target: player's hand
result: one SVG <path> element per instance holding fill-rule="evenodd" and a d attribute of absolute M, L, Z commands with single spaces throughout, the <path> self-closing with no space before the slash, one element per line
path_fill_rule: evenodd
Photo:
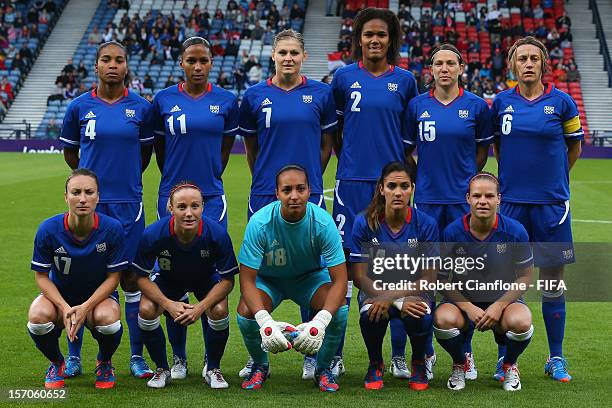
<path fill-rule="evenodd" d="M 392 304 L 392 300 L 382 297 L 378 297 L 370 299 L 366 299 L 363 304 L 371 304 L 367 311 L 369 320 L 378 323 L 382 319 L 388 319 L 389 317 L 388 311 Z"/>
<path fill-rule="evenodd" d="M 204 313 L 204 309 L 195 305 L 190 305 L 189 304 L 190 308 L 184 308 L 182 312 L 174 321 L 179 324 L 186 326 L 194 323 L 199 320 L 203 313 Z"/>
<path fill-rule="evenodd" d="M 178 301 L 171 301 L 163 307 L 168 313 L 176 323 L 178 319 L 186 310 L 193 309 L 193 305 Z"/>
<path fill-rule="evenodd" d="M 299 333 L 293 344 L 295 349 L 306 355 L 312 355 L 318 352 L 322 345 L 326 329 L 333 317 L 329 311 L 323 309 L 317 313 L 313 319 L 309 322 L 298 325 L 297 329 Z"/>
<path fill-rule="evenodd" d="M 419 319 L 427 314 L 431 314 L 431 310 L 429 306 L 426 302 L 421 299 L 417 297 L 405 297 L 403 303 L 401 310 L 402 314 L 405 314 L 411 317 Z"/>
<path fill-rule="evenodd" d="M 474 323 L 477 326 L 480 320 L 481 320 L 485 313 L 482 309 L 472 304 L 471 305 L 471 306 L 467 308 L 467 310 L 463 309 L 463 310 L 467 315 L 468 319 Z"/>
<path fill-rule="evenodd" d="M 66 329 L 68 337 L 71 342 L 77 340 L 77 334 L 81 327 L 84 323 L 87 317 L 88 311 L 85 306 L 81 305 L 71 307 L 66 313 L 64 317 L 70 321 L 70 322 Z"/>
<path fill-rule="evenodd" d="M 270 314 L 266 310 L 261 310 L 255 314 L 255 318 L 260 327 L 260 333 L 262 340 L 261 346 L 263 350 L 274 354 L 288 350 L 292 348 L 292 344 L 286 339 L 282 332 L 282 326 L 289 326 L 293 329 L 295 328 L 287 323 L 281 323 L 274 321 Z"/>
<path fill-rule="evenodd" d="M 498 324 L 505 306 L 501 303 L 495 302 L 488 307 L 479 321 L 475 326 L 476 329 L 480 331 L 485 331 L 491 329 Z"/>

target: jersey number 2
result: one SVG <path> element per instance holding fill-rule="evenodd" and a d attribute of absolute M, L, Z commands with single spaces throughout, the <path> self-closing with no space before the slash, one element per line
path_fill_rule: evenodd
<path fill-rule="evenodd" d="M 359 104 L 361 100 L 362 94 L 358 91 L 353 91 L 350 96 L 350 97 L 353 101 L 351 108 L 352 113 L 353 112 L 360 112 L 360 107 L 358 107 Z"/>

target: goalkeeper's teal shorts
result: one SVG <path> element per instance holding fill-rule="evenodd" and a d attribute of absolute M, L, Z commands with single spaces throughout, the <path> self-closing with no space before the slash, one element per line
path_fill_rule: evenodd
<path fill-rule="evenodd" d="M 310 308 L 310 303 L 312 298 L 315 293 L 323 284 L 332 282 L 327 269 L 316 272 L 308 273 L 299 277 L 291 279 L 272 277 L 263 277 L 258 275 L 256 278 L 256 287 L 264 291 L 269 296 L 272 301 L 272 311 L 285 299 L 290 299 L 302 307 Z"/>

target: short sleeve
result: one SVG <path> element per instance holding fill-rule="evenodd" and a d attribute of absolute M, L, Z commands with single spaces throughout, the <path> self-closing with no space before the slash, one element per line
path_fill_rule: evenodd
<path fill-rule="evenodd" d="M 216 249 L 215 253 L 216 259 L 215 264 L 217 271 L 221 277 L 230 277 L 234 275 L 238 272 L 238 267 L 231 239 L 226 230 L 220 226 L 211 226 L 211 231 L 214 237 L 214 241 Z"/>
<path fill-rule="evenodd" d="M 491 144 L 494 140 L 493 129 L 492 130 L 493 125 L 491 111 L 489 107 L 485 101 L 479 101 L 479 108 L 476 113 L 475 120 L 476 124 L 475 133 L 475 142 L 479 145 L 486 146 Z"/>
<path fill-rule="evenodd" d="M 59 140 L 64 147 L 73 148 L 78 148 L 80 145 L 80 124 L 78 112 L 77 100 L 73 100 L 69 105 L 67 109 L 63 120 L 62 129 L 59 138 Z"/>
<path fill-rule="evenodd" d="M 404 113 L 404 138 L 403 142 L 407 145 L 412 147 L 416 146 L 417 140 L 417 126 L 416 114 L 417 104 L 415 100 L 411 100 L 408 104 L 407 108 Z"/>
<path fill-rule="evenodd" d="M 224 136 L 235 136 L 239 128 L 240 114 L 237 98 L 236 97 L 232 97 L 227 114 L 225 121 L 224 128 L 223 132 Z"/>
<path fill-rule="evenodd" d="M 153 143 L 154 139 L 154 134 L 153 123 L 151 119 L 152 111 L 152 104 L 144 100 L 142 109 L 143 113 L 143 117 L 142 122 L 140 128 L 139 136 L 139 140 L 142 145 L 149 145 Z"/>
<path fill-rule="evenodd" d="M 332 131 L 336 127 L 338 123 L 338 119 L 336 111 L 336 107 L 331 89 L 328 85 L 325 85 L 325 91 L 323 101 L 321 120 L 321 130 L 328 133 Z"/>
<path fill-rule="evenodd" d="M 147 277 L 152 273 L 155 265 L 156 257 L 153 251 L 153 246 L 146 229 L 145 232 L 142 236 L 139 242 L 137 251 L 134 259 L 132 262 L 132 270 L 139 275 Z"/>
<path fill-rule="evenodd" d="M 321 255 L 328 267 L 336 266 L 345 262 L 345 257 L 341 239 L 336 226 L 329 214 L 325 213 L 329 218 L 329 222 L 322 224 L 323 228 L 319 234 L 320 240 Z"/>
<path fill-rule="evenodd" d="M 263 233 L 259 231 L 259 223 L 252 221 L 247 224 L 243 242 L 239 254 L 238 260 L 242 264 L 253 269 L 259 270 L 261 266 L 264 254 L 264 240 Z"/>
<path fill-rule="evenodd" d="M 355 219 L 352 230 L 352 240 L 350 249 L 349 260 L 350 262 L 359 263 L 367 262 L 369 256 L 368 255 L 367 251 L 364 251 L 364 244 L 369 242 L 369 232 L 370 230 L 366 220 L 363 214 L 359 214 Z"/>
<path fill-rule="evenodd" d="M 563 125 L 563 132 L 566 140 L 584 140 L 584 132 L 581 125 L 579 113 L 576 102 L 568 96 L 564 99 L 562 107 L 561 118 Z"/>
<path fill-rule="evenodd" d="M 107 264 L 106 266 L 107 272 L 119 272 L 127 269 L 129 265 L 126 252 L 124 234 L 120 225 L 118 223 L 114 229 L 113 227 L 113 233 L 111 237 L 112 241 L 108 242 L 109 247 L 110 246 L 107 257 Z"/>
<path fill-rule="evenodd" d="M 240 107 L 239 120 L 239 129 L 241 136 L 246 137 L 255 136 L 257 132 L 257 119 L 252 111 L 251 104 L 248 91 L 244 96 Z"/>
<path fill-rule="evenodd" d="M 35 236 L 33 254 L 31 265 L 31 269 L 37 272 L 46 273 L 48 274 L 51 270 L 53 259 L 53 252 L 47 242 L 47 232 L 41 224 Z"/>
<path fill-rule="evenodd" d="M 494 98 L 490 111 L 491 128 L 494 139 L 499 138 L 500 134 L 500 127 L 498 117 L 499 107 L 501 102 L 499 96 Z"/>
<path fill-rule="evenodd" d="M 157 139 L 165 137 L 165 126 L 162 117 L 161 106 L 159 100 L 159 93 L 154 99 L 151 106 L 149 118 L 149 126 L 152 131 L 155 138 Z"/>
<path fill-rule="evenodd" d="M 416 80 L 414 76 L 410 75 L 408 91 L 406 97 L 407 95 L 407 100 L 410 101 L 417 96 L 418 96 L 418 88 Z"/>
<path fill-rule="evenodd" d="M 344 91 L 341 86 L 341 79 L 338 75 L 334 75 L 331 85 L 332 89 L 332 92 L 336 108 L 336 113 L 341 116 L 345 115 L 344 114 L 344 108 L 346 103 L 345 98 Z"/>

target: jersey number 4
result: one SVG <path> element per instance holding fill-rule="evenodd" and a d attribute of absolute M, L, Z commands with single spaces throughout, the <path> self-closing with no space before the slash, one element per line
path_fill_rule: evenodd
<path fill-rule="evenodd" d="M 96 125 L 96 120 L 92 119 L 87 122 L 85 130 L 85 136 L 90 138 L 90 140 L 94 140 L 96 135 L 95 127 Z"/>
<path fill-rule="evenodd" d="M 185 134 L 187 133 L 186 126 L 186 118 L 185 114 L 181 114 L 181 115 L 176 118 L 176 119 L 179 123 L 180 129 L 180 133 L 184 135 Z M 169 132 L 174 136 L 176 133 L 175 134 L 174 123 L 174 117 L 170 116 L 167 120 Z"/>

